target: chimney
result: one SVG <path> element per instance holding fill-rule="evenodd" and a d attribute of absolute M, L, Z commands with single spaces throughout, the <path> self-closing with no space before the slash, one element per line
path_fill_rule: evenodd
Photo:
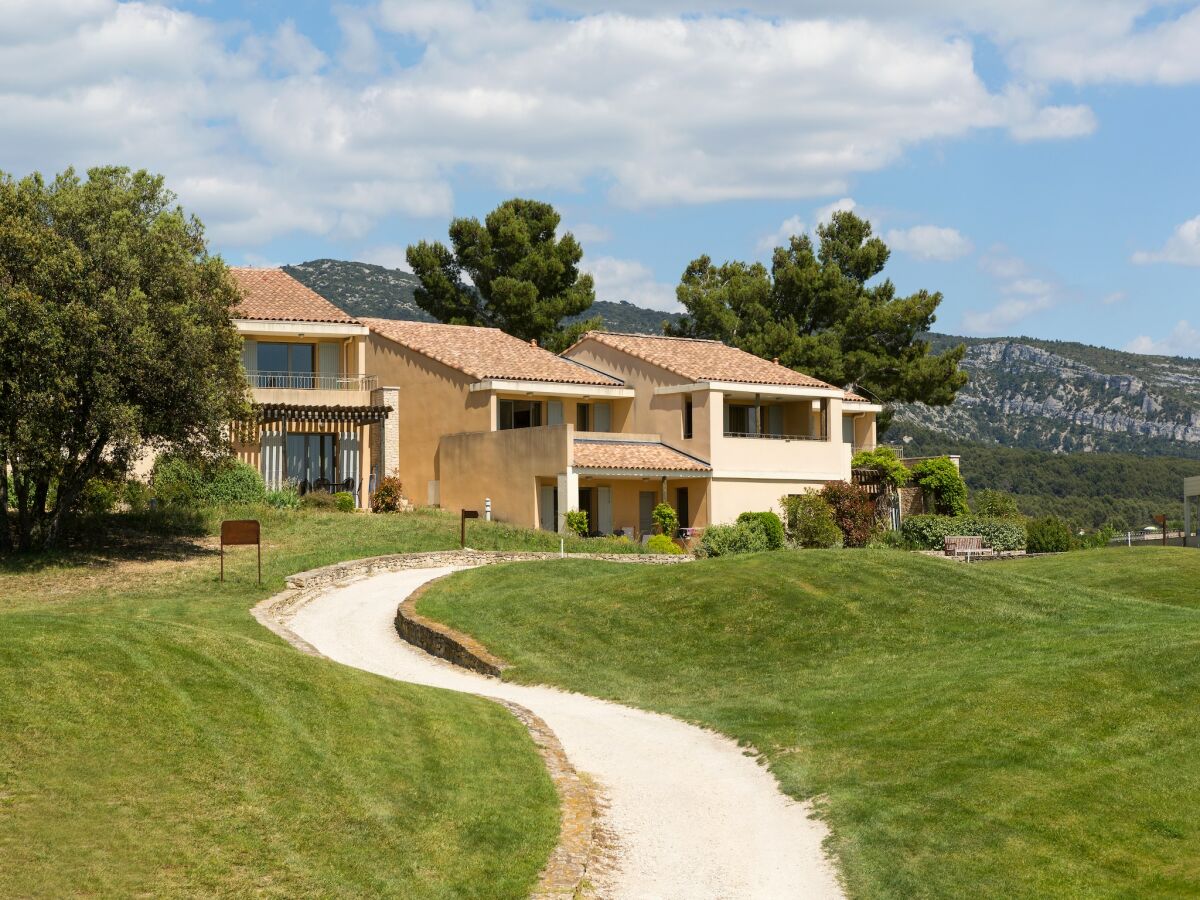
<path fill-rule="evenodd" d="M 530 346 L 535 348 L 538 347 L 538 343 L 536 339 L 531 339 L 530 342 Z"/>

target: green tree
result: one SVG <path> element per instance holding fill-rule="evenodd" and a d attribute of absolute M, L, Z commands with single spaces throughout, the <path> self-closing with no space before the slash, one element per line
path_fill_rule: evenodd
<path fill-rule="evenodd" d="M 790 238 L 789 245 L 775 249 L 769 269 L 760 263 L 728 262 L 716 266 L 707 255 L 696 259 L 685 269 L 676 295 L 688 314 L 666 332 L 670 334 L 718 339 L 764 358 L 779 358 L 781 363 L 839 386 L 856 385 L 884 403 L 918 401 L 933 405 L 949 405 L 968 377 L 958 368 L 966 349 L 962 345 L 935 355 L 928 342 L 920 337 L 931 328 L 943 295 L 923 290 L 900 297 L 890 279 L 868 287 L 868 282 L 883 271 L 890 253 L 883 240 L 872 236 L 871 224 L 849 212 L 837 212 L 829 224 L 818 227 L 819 248 L 805 235 Z"/>
<path fill-rule="evenodd" d="M 1013 519 L 1020 518 L 1021 514 L 1016 497 L 1002 491 L 990 489 L 984 489 L 974 493 L 972 498 L 976 515 L 997 518 L 1006 518 Z"/>
<path fill-rule="evenodd" d="M 912 470 L 912 477 L 916 484 L 921 487 L 934 506 L 934 512 L 941 515 L 962 516 L 969 514 L 967 487 L 956 465 L 947 457 L 938 457 L 919 462 Z"/>
<path fill-rule="evenodd" d="M 603 327 L 598 317 L 563 328 L 562 320 L 586 311 L 594 301 L 593 278 L 577 270 L 584 251 L 570 232 L 556 238 L 560 217 L 550 204 L 525 199 L 508 199 L 489 214 L 483 223 L 474 218 L 455 218 L 449 226 L 450 248 L 439 242 L 422 241 L 407 248 L 407 260 L 421 283 L 414 292 L 417 305 L 442 323 L 493 326 L 525 340 L 535 340 L 553 350 L 562 350 L 585 331 Z"/>
<path fill-rule="evenodd" d="M 211 452 L 225 446 L 223 426 L 246 411 L 238 338 L 229 318 L 239 295 L 222 260 L 207 254 L 200 221 L 185 216 L 159 176 L 114 167 L 90 169 L 86 181 L 69 169 L 47 184 L 38 173 L 19 180 L 0 173 L 0 471 L 10 468 L 12 488 L 0 487 L 0 550 L 12 549 L 12 505 L 19 549 L 55 546 L 87 486 L 96 475 L 123 475 L 138 452 L 145 447 Z"/>

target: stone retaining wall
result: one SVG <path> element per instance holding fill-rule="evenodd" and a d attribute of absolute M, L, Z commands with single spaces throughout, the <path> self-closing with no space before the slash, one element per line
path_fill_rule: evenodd
<path fill-rule="evenodd" d="M 460 667 L 492 677 L 499 677 L 508 664 L 486 650 L 484 646 L 468 636 L 455 631 L 441 624 L 425 618 L 415 612 L 415 604 L 428 587 L 442 579 L 436 579 L 427 583 L 415 591 L 398 606 L 395 622 L 396 628 L 402 638 L 433 656 L 446 660 Z"/>

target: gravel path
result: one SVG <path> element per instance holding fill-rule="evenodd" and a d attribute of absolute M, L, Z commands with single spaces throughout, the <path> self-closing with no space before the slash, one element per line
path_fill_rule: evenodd
<path fill-rule="evenodd" d="M 772 776 L 728 739 L 671 718 L 551 688 L 510 684 L 454 667 L 400 640 L 393 623 L 398 602 L 422 584 L 454 570 L 443 568 L 388 573 L 353 583 L 321 595 L 289 617 L 288 626 L 325 655 L 345 664 L 400 680 L 510 700 L 523 705 L 545 720 L 556 734 L 575 768 L 595 780 L 608 803 L 599 823 L 613 841 L 612 864 L 597 886 L 601 896 L 654 900 L 670 898 L 791 898 L 842 897 L 834 871 L 820 847 L 827 829 L 808 815 L 807 807 L 781 794 Z"/>

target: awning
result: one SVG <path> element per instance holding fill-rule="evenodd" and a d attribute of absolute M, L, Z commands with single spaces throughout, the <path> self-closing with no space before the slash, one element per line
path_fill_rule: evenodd
<path fill-rule="evenodd" d="M 258 422 L 316 422 L 347 423 L 356 425 L 382 423 L 387 417 L 391 410 L 388 406 L 373 406 L 310 405 L 279 403 L 265 403 L 253 405 L 254 417 Z"/>

